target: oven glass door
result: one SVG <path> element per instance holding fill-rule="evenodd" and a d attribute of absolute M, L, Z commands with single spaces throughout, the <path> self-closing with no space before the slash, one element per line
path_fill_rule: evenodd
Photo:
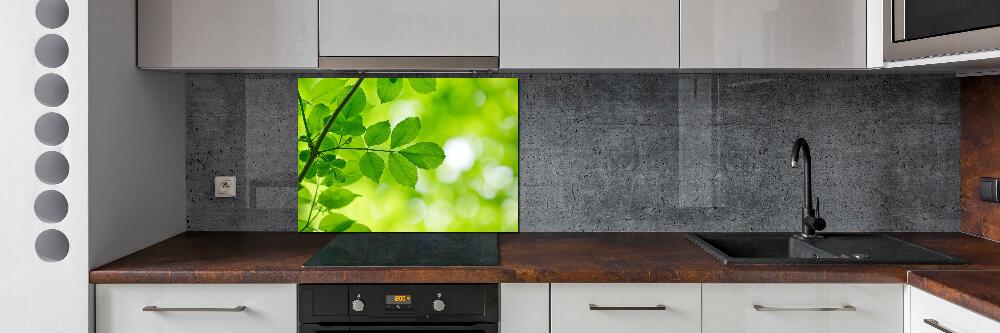
<path fill-rule="evenodd" d="M 908 41 L 1000 26 L 1000 0 L 893 0 L 893 13 L 895 29 L 893 35 L 895 41 Z"/>
<path fill-rule="evenodd" d="M 492 324 L 482 323 L 483 324 L 463 325 L 408 325 L 404 326 L 400 325 L 383 325 L 361 326 L 327 326 L 304 324 L 300 325 L 299 333 L 351 332 L 380 333 L 394 333 L 401 332 L 412 333 L 416 332 L 425 333 L 497 333 L 498 329 L 496 324 Z"/>

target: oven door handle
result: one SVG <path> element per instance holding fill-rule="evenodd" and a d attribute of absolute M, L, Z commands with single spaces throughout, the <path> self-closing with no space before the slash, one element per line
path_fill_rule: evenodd
<path fill-rule="evenodd" d="M 315 333 L 338 332 L 347 332 L 352 331 L 356 332 L 373 331 L 421 332 L 424 331 L 454 331 L 492 333 L 498 333 L 498 329 L 497 324 L 489 323 L 481 323 L 470 325 L 446 325 L 442 326 L 432 325 L 425 326 L 419 325 L 406 326 L 398 325 L 348 326 L 349 325 L 337 326 L 329 326 L 314 324 L 299 324 L 299 333 Z"/>
<path fill-rule="evenodd" d="M 496 324 L 478 323 L 480 324 L 466 325 L 448 325 L 442 326 L 432 325 L 424 326 L 420 325 L 412 326 L 396 325 L 374 326 L 350 326 L 349 331 L 353 332 L 358 331 L 393 331 L 410 332 L 433 331 L 465 331 L 474 332 L 495 333 L 497 332 L 497 328 Z"/>

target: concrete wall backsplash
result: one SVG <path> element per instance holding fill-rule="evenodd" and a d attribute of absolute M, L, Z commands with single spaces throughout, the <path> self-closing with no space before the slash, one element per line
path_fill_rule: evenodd
<path fill-rule="evenodd" d="M 821 214 L 829 223 L 828 231 L 959 231 L 959 142 L 960 133 L 959 80 L 949 75 L 908 75 L 833 73 L 801 74 L 515 74 L 520 80 L 520 229 L 524 232 L 562 231 L 798 231 L 802 192 L 802 170 L 790 168 L 791 143 L 799 136 L 808 139 L 812 148 L 815 194 L 819 196 Z M 293 231 L 296 223 L 296 76 L 287 74 L 194 74 L 187 77 L 187 213 L 189 230 L 238 231 Z M 237 198 L 213 198 L 213 176 L 236 175 Z"/>

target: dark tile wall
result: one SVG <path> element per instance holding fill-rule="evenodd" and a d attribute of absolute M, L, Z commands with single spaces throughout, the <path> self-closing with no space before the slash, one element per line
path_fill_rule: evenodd
<path fill-rule="evenodd" d="M 791 142 L 799 136 L 807 138 L 812 147 L 815 194 L 821 198 L 820 213 L 829 223 L 828 231 L 957 231 L 959 227 L 959 80 L 947 75 L 808 74 L 517 74 L 520 81 L 521 188 L 520 231 L 797 231 L 801 199 L 801 170 L 790 168 Z M 187 144 L 188 227 L 192 230 L 295 230 L 295 75 L 245 74 L 196 74 L 187 78 L 188 139 Z M 238 176 L 237 198 L 212 198 L 212 177 L 219 175 Z"/>

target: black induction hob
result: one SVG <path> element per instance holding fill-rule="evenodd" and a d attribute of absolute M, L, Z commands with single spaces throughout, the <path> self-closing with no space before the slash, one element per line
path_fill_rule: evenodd
<path fill-rule="evenodd" d="M 305 267 L 328 266 L 493 266 L 499 265 L 498 235 L 494 233 L 344 233 L 338 235 L 304 264 Z"/>

